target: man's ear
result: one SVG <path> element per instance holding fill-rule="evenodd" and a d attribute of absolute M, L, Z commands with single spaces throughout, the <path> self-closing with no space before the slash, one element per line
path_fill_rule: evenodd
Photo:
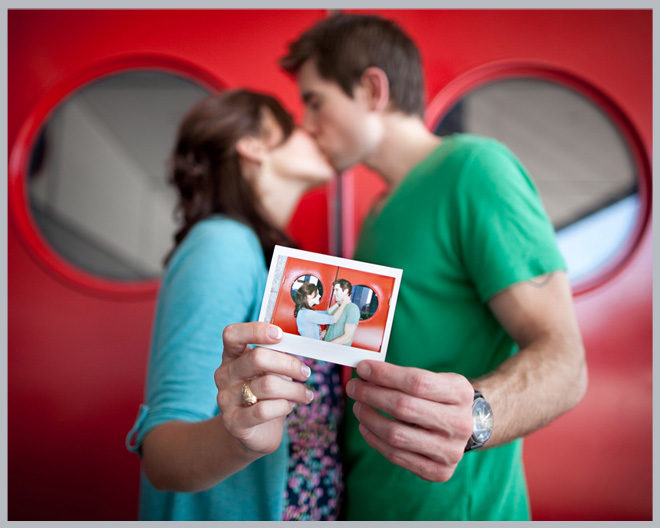
<path fill-rule="evenodd" d="M 378 111 L 382 111 L 386 109 L 389 103 L 389 80 L 386 73 L 380 68 L 376 67 L 368 67 L 363 73 L 361 77 L 361 83 L 365 91 L 368 105 L 371 110 Z"/>
<path fill-rule="evenodd" d="M 261 138 L 252 136 L 243 136 L 236 144 L 236 149 L 240 156 L 248 160 L 253 161 L 258 163 L 262 163 L 268 150 L 265 143 Z"/>

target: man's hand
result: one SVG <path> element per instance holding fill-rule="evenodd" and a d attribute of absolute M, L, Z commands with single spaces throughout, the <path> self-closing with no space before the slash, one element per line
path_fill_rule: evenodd
<path fill-rule="evenodd" d="M 462 457 L 473 428 L 472 409 L 474 390 L 469 381 L 461 375 L 450 373 L 435 373 L 416 368 L 404 367 L 376 361 L 361 361 L 356 368 L 361 379 L 351 379 L 347 385 L 347 394 L 356 401 L 352 409 L 360 422 L 360 431 L 368 444 L 379 451 L 389 460 L 428 481 L 441 482 L 449 480 Z M 381 415 L 376 409 L 387 413 L 391 418 Z"/>

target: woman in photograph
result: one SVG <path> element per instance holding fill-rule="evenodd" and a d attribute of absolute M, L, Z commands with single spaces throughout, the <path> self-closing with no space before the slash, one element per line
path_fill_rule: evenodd
<path fill-rule="evenodd" d="M 321 296 L 317 286 L 312 283 L 306 282 L 300 286 L 296 293 L 294 301 L 295 305 L 294 314 L 296 320 L 298 332 L 301 336 L 319 340 L 323 339 L 321 325 L 331 325 L 337 322 L 344 310 L 346 303 L 336 303 L 327 310 L 321 311 L 316 311 L 312 307 L 319 304 Z"/>
<path fill-rule="evenodd" d="M 237 89 L 208 97 L 193 107 L 181 122 L 171 159 L 170 181 L 177 192 L 180 227 L 174 238 L 174 247 L 167 258 L 156 307 L 144 404 L 127 439 L 127 447 L 141 456 L 142 472 L 139 518 L 143 520 L 336 520 L 340 506 L 342 474 L 337 445 L 337 427 L 343 411 L 339 366 L 301 358 L 264 348 L 223 351 L 223 331 L 231 332 L 231 323 L 256 321 L 267 280 L 267 267 L 275 245 L 292 245 L 285 229 L 303 193 L 330 181 L 335 173 L 310 136 L 294 126 L 291 115 L 271 96 Z M 271 325 L 275 337 L 281 336 L 281 329 Z"/>

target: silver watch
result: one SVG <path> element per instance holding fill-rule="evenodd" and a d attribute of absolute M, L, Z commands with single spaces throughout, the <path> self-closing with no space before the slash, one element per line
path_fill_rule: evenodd
<path fill-rule="evenodd" d="M 493 429 L 493 413 L 490 405 L 480 392 L 475 390 L 475 392 L 472 409 L 473 425 L 473 432 L 467 443 L 465 450 L 466 452 L 483 446 L 490 437 Z"/>

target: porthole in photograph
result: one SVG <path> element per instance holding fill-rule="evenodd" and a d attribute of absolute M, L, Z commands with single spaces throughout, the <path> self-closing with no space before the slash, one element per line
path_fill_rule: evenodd
<path fill-rule="evenodd" d="M 352 287 L 351 297 L 351 301 L 358 306 L 360 313 L 360 320 L 366 320 L 373 316 L 378 307 L 378 298 L 375 292 L 370 287 L 363 285 L 356 285 Z"/>
<path fill-rule="evenodd" d="M 297 278 L 293 283 L 291 289 L 291 297 L 295 302 L 296 295 L 299 288 L 305 283 L 309 283 L 313 284 L 317 287 L 318 291 L 323 299 L 323 286 L 319 278 L 313 275 L 309 274 L 307 275 L 303 275 Z"/>

